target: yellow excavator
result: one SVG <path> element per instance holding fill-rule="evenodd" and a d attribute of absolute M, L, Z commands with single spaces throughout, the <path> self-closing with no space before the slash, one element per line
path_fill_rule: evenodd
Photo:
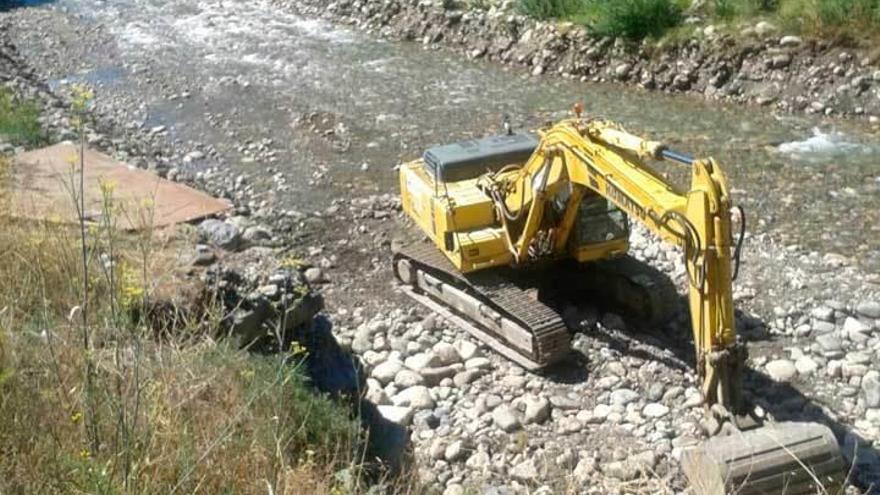
<path fill-rule="evenodd" d="M 682 455 L 683 469 L 697 494 L 817 493 L 832 493 L 842 481 L 843 463 L 837 441 L 829 427 L 815 423 L 778 423 L 761 425 L 746 407 L 741 388 L 747 348 L 736 337 L 732 291 L 745 224 L 741 208 L 737 242 L 733 242 L 731 196 L 722 170 L 713 159 L 697 159 L 654 141 L 644 140 L 610 121 L 585 117 L 578 103 L 572 117 L 533 133 L 508 133 L 433 147 L 420 158 L 399 167 L 402 208 L 428 239 L 395 249 L 393 269 L 405 293 L 469 332 L 501 354 L 529 370 L 540 371 L 570 356 L 570 332 L 552 301 L 589 297 L 621 308 L 625 315 L 648 322 L 661 321 L 670 314 L 677 296 L 674 285 L 659 272 L 627 256 L 630 219 L 639 222 L 659 238 L 682 248 L 687 275 L 687 297 L 696 355 L 696 369 L 702 384 L 709 440 Z M 690 189 L 680 192 L 648 164 L 653 160 L 669 161 L 691 168 Z"/>

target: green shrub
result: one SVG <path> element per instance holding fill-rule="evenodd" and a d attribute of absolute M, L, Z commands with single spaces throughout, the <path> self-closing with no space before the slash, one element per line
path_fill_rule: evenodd
<path fill-rule="evenodd" d="M 549 19 L 553 18 L 562 19 L 579 14 L 584 9 L 585 5 L 584 0 L 519 0 L 517 7 L 523 13 L 529 16 L 539 19 Z"/>
<path fill-rule="evenodd" d="M 815 14 L 821 24 L 829 26 L 841 26 L 851 23 L 857 25 L 861 23 L 876 24 L 880 19 L 880 0 L 818 0 Z"/>
<path fill-rule="evenodd" d="M 711 4 L 711 14 L 717 18 L 726 19 L 730 19 L 736 17 L 746 17 L 759 15 L 774 11 L 778 5 L 778 0 L 714 0 Z"/>
<path fill-rule="evenodd" d="M 659 37 L 670 28 L 679 24 L 682 19 L 682 10 L 680 6 L 671 0 L 605 0 L 595 2 L 595 19 L 591 26 L 595 33 L 606 36 L 639 39 L 650 37 Z"/>
<path fill-rule="evenodd" d="M 783 0 L 780 5 L 779 14 L 784 23 L 791 27 L 810 33 L 819 34 L 826 34 L 835 33 L 852 35 L 857 38 L 873 35 L 880 29 L 880 0 Z"/>
<path fill-rule="evenodd" d="M 15 145 L 35 145 L 41 143 L 45 138 L 39 122 L 39 108 L 35 103 L 16 99 L 8 89 L 0 88 L 0 136 Z"/>
<path fill-rule="evenodd" d="M 735 0 L 714 0 L 712 5 L 713 9 L 712 13 L 718 18 L 727 19 L 734 17 L 737 12 L 736 4 Z"/>

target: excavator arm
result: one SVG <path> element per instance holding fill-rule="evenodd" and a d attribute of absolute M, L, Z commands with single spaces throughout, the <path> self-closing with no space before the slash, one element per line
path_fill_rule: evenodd
<path fill-rule="evenodd" d="M 688 276 L 688 296 L 697 366 L 707 404 L 722 406 L 726 412 L 739 414 L 741 405 L 740 376 L 744 350 L 737 343 L 733 316 L 731 253 L 731 205 L 725 178 L 719 166 L 711 159 L 696 159 L 670 150 L 660 143 L 644 140 L 609 122 L 576 118 L 564 121 L 543 132 L 537 149 L 525 166 L 501 170 L 481 178 L 480 187 L 493 198 L 504 228 L 508 247 L 517 263 L 526 263 L 532 247 L 538 239 L 550 242 L 556 252 L 563 252 L 572 233 L 578 206 L 583 196 L 590 193 L 602 196 L 664 240 L 682 247 Z M 647 159 L 670 160 L 691 167 L 690 189 L 680 194 L 645 163 Z M 560 190 L 568 193 L 563 212 L 548 223 L 550 200 L 560 197 Z"/>

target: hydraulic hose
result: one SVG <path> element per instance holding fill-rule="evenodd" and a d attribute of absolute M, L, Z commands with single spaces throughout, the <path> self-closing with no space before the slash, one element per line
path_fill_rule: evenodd
<path fill-rule="evenodd" d="M 694 161 L 694 157 L 686 153 L 676 151 L 664 148 L 660 150 L 660 156 L 664 159 L 673 161 L 687 165 L 692 165 Z"/>
<path fill-rule="evenodd" d="M 736 280 L 739 274 L 741 250 L 744 240 L 746 228 L 746 218 L 743 207 L 735 206 L 731 209 L 739 211 L 740 223 L 740 232 L 735 246 L 734 255 L 734 271 L 732 276 L 732 280 Z"/>

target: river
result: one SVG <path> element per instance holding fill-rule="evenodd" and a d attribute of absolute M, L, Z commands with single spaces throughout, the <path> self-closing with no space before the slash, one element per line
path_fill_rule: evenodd
<path fill-rule="evenodd" d="M 567 115 L 572 102 L 583 101 L 588 114 L 619 121 L 632 130 L 694 154 L 715 156 L 727 174 L 737 202 L 746 208 L 752 232 L 767 232 L 782 243 L 855 258 L 863 268 L 875 273 L 880 265 L 880 150 L 876 131 L 861 123 L 776 114 L 767 108 L 744 108 L 684 97 L 667 96 L 614 85 L 587 84 L 553 77 L 532 77 L 522 71 L 425 48 L 420 44 L 382 41 L 365 33 L 297 15 L 265 0 L 60 0 L 35 7 L 73 14 L 83 26 L 101 33 L 104 42 L 92 45 L 69 63 L 69 74 L 56 73 L 58 84 L 84 79 L 98 86 L 97 99 L 115 96 L 135 102 L 144 127 L 167 126 L 172 140 L 210 144 L 223 152 L 223 166 L 258 179 L 282 172 L 291 188 L 285 198 L 294 208 L 326 207 L 337 195 L 396 191 L 393 165 L 418 155 L 427 145 L 493 132 L 507 113 L 517 128 L 531 128 Z M 261 143 L 277 152 L 271 165 L 249 158 L 249 143 Z M 324 175 L 332 179 L 332 187 L 314 187 L 314 177 Z M 686 176 L 685 171 L 671 172 L 678 183 Z M 34 43 L 33 51 L 47 49 Z"/>

